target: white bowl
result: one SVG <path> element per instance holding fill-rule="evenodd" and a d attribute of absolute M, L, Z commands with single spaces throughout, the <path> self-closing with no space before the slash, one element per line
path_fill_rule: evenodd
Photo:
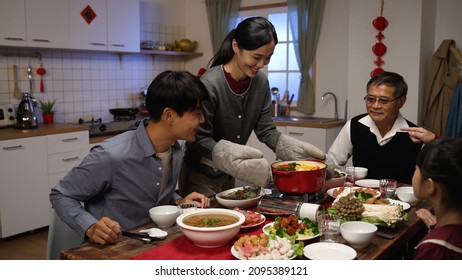
<path fill-rule="evenodd" d="M 367 176 L 368 170 L 367 168 L 363 167 L 355 167 L 354 176 L 355 174 L 355 180 L 358 180 L 363 179 Z"/>
<path fill-rule="evenodd" d="M 344 177 L 338 177 L 332 178 L 328 180 L 325 180 L 324 187 L 326 191 L 329 189 L 343 186 L 344 182 L 345 182 L 346 176 L 344 172 L 337 171 L 339 174 L 343 176 Z"/>
<path fill-rule="evenodd" d="M 377 226 L 370 223 L 358 221 L 352 221 L 350 222 L 345 222 L 341 224 L 340 228 L 341 234 L 346 241 L 347 241 L 350 246 L 356 249 L 360 249 L 366 247 L 370 242 L 372 238 L 377 230 Z"/>
<path fill-rule="evenodd" d="M 206 209 L 199 209 L 195 212 L 191 212 L 180 215 L 176 220 L 177 223 L 186 237 L 199 247 L 211 248 L 224 246 L 232 240 L 238 233 L 246 218 L 242 213 L 230 209 L 212 208 Z M 218 214 L 227 214 L 236 217 L 238 221 L 230 225 L 215 227 L 199 227 L 187 225 L 183 223 L 184 219 L 192 215 L 209 214 Z"/>
<path fill-rule="evenodd" d="M 412 186 L 402 186 L 396 189 L 396 194 L 400 200 L 408 203 L 412 206 L 413 206 L 417 205 L 420 201 L 420 199 L 416 197 L 415 197 L 414 193 L 413 188 Z"/>
<path fill-rule="evenodd" d="M 238 200 L 228 199 L 223 198 L 223 197 L 232 193 L 236 191 L 243 190 L 244 186 L 243 187 L 239 187 L 231 189 L 218 193 L 215 197 L 218 202 L 223 206 L 230 209 L 238 208 L 241 209 L 246 209 L 257 204 L 257 203 L 260 199 L 264 193 L 264 189 L 260 189 L 260 193 L 257 197 L 249 199 L 242 199 Z"/>
<path fill-rule="evenodd" d="M 150 217 L 156 225 L 157 225 L 161 228 L 166 228 L 172 226 L 175 222 L 179 214 L 179 210 L 177 206 L 171 205 L 160 205 L 162 206 L 157 206 L 150 209 L 149 212 Z"/>

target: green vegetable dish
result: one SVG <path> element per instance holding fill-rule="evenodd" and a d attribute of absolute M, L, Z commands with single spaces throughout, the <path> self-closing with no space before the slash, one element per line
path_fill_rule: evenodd
<path fill-rule="evenodd" d="M 220 195 L 220 198 L 231 200 L 239 200 L 252 199 L 257 197 L 260 196 L 261 192 L 261 187 L 247 186 L 242 188 L 225 195 Z"/>

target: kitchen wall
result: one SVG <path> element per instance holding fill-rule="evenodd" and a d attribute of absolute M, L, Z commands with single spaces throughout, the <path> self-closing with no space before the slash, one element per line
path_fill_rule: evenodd
<path fill-rule="evenodd" d="M 11 102 L 17 106 L 21 102 L 13 97 L 13 64 L 18 65 L 19 87 L 22 92 L 30 92 L 27 68 L 31 64 L 33 68 L 33 79 L 32 92 L 34 97 L 39 100 L 50 100 L 57 99 L 57 107 L 55 115 L 55 122 L 76 123 L 80 117 L 87 120 L 102 118 L 104 122 L 112 121 L 112 116 L 109 112 L 109 108 L 137 107 L 142 103 L 141 88 L 149 84 L 155 76 L 164 70 L 184 70 L 184 58 L 175 56 L 157 56 L 138 54 L 128 54 L 120 55 L 104 52 L 48 50 L 39 50 L 46 73 L 43 77 L 45 92 L 40 94 L 40 76 L 35 73 L 40 64 L 36 56 L 37 50 L 31 50 L 23 48 L 0 48 L 0 102 Z M 173 15 L 182 15 L 184 11 L 184 1 L 142 0 L 141 5 L 141 40 L 167 41 L 172 43 L 185 37 L 184 21 L 175 21 Z M 42 123 L 41 114 L 36 114 Z"/>
<path fill-rule="evenodd" d="M 332 100 L 325 102 L 320 101 L 320 97 L 324 92 L 333 91 L 339 98 L 339 116 L 345 116 L 345 103 L 348 99 L 347 119 L 366 111 L 363 99 L 365 92 L 365 86 L 370 77 L 369 73 L 376 67 L 373 63 L 375 58 L 371 49 L 376 40 L 377 30 L 372 26 L 372 22 L 380 13 L 381 0 L 326 0 L 326 5 L 316 58 L 316 72 L 315 85 L 317 98 L 314 116 L 325 117 L 333 116 L 334 106 Z M 409 90 L 407 101 L 401 112 L 410 120 L 420 124 L 420 113 L 431 56 L 444 39 L 454 39 L 462 51 L 462 35 L 460 29 L 462 18 L 458 15 L 462 9 L 462 1 L 456 0 L 386 0 L 383 15 L 390 23 L 383 33 L 385 37 L 384 42 L 388 49 L 383 58 L 385 62 L 384 69 L 402 74 L 408 82 Z M 203 0 L 188 0 L 186 4 L 186 10 L 191 12 L 186 14 L 186 35 L 201 42 L 199 51 L 204 52 L 204 56 L 186 64 L 186 69 L 192 71 L 204 66 L 213 55 L 207 25 L 207 17 Z M 241 6 L 250 6 L 284 1 L 243 0 Z"/>

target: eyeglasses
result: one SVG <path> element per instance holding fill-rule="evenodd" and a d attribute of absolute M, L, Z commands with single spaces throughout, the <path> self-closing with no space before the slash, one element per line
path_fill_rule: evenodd
<path fill-rule="evenodd" d="M 388 98 L 379 98 L 367 95 L 364 98 L 365 102 L 368 104 L 374 104 L 378 101 L 381 105 L 386 105 L 402 97 L 402 96 L 395 98 L 391 100 Z"/>

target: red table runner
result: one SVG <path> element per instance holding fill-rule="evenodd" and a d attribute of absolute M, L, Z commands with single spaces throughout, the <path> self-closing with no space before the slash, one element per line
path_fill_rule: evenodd
<path fill-rule="evenodd" d="M 243 229 L 239 233 L 228 245 L 215 248 L 205 248 L 199 247 L 190 241 L 186 236 L 182 236 L 176 239 L 170 241 L 164 244 L 149 250 L 130 259 L 137 260 L 206 260 L 210 259 L 217 260 L 227 260 L 236 259 L 231 253 L 231 245 L 243 235 L 261 234 L 263 226 L 272 221 L 267 219 L 264 224 L 255 228 Z"/>

